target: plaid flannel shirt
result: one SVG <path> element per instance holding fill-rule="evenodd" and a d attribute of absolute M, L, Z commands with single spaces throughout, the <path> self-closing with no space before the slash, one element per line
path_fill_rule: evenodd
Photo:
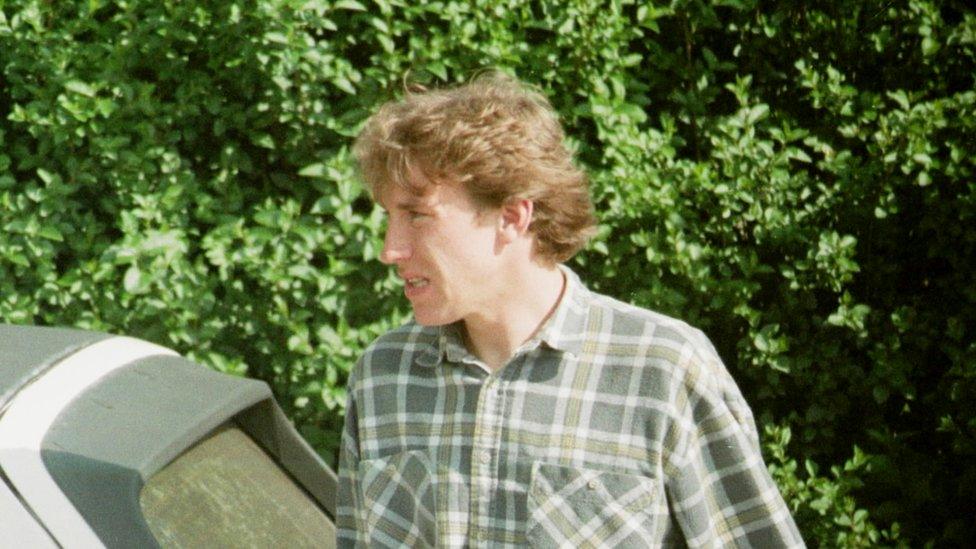
<path fill-rule="evenodd" d="M 751 410 L 705 335 L 685 323 L 590 292 L 568 268 L 562 267 L 568 280 L 561 303 L 536 335 L 519 349 L 506 366 L 493 372 L 464 348 L 457 326 L 425 327 L 410 323 L 375 340 L 350 376 L 348 408 L 340 455 L 337 521 L 339 546 L 408 547 L 588 547 L 729 546 L 786 547 L 804 544 L 785 504 L 763 463 Z"/>

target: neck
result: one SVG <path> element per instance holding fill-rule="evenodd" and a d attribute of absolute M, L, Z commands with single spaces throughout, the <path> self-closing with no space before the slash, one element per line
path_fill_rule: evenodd
<path fill-rule="evenodd" d="M 532 338 L 554 311 L 562 296 L 566 283 L 564 274 L 555 266 L 550 267 L 533 264 L 509 281 L 494 307 L 485 308 L 491 312 L 464 319 L 465 342 L 471 352 L 488 365 L 491 370 L 497 370 L 506 364 L 521 345 Z"/>

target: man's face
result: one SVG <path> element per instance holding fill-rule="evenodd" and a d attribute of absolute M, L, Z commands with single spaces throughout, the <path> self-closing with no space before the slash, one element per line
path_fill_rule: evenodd
<path fill-rule="evenodd" d="M 452 184 L 427 185 L 425 194 L 418 196 L 402 186 L 391 184 L 380 193 L 380 204 L 388 211 L 388 225 L 380 258 L 383 263 L 395 266 L 405 285 L 405 294 L 411 303 L 416 321 L 423 325 L 442 325 L 465 319 L 499 306 L 500 290 L 503 286 L 497 249 L 497 213 L 478 209 L 464 190 Z"/>

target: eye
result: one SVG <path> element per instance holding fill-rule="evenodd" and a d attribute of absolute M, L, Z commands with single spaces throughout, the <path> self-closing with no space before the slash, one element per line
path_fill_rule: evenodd
<path fill-rule="evenodd" d="M 412 221 L 423 219 L 430 216 L 425 212 L 414 210 L 409 210 L 408 213 L 408 218 Z"/>

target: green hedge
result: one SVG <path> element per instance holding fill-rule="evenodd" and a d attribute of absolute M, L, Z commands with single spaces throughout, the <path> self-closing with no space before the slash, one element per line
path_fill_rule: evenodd
<path fill-rule="evenodd" d="M 0 321 L 68 325 L 134 335 L 165 344 L 219 370 L 266 379 L 306 437 L 331 461 L 338 441 L 347 372 L 366 343 L 410 314 L 391 273 L 376 261 L 384 223 L 358 185 L 347 147 L 370 109 L 399 93 L 406 79 L 434 84 L 464 80 L 482 67 L 500 67 L 542 88 L 561 113 L 592 180 L 602 231 L 573 265 L 598 290 L 687 320 L 707 331 L 743 387 L 760 421 L 769 464 L 811 546 L 962 544 L 976 535 L 970 504 L 976 496 L 976 288 L 971 274 L 976 268 L 976 15 L 965 2 L 844 0 L 816 3 L 678 0 L 656 5 L 627 0 L 253 1 L 90 0 L 86 2 L 0 1 Z"/>

